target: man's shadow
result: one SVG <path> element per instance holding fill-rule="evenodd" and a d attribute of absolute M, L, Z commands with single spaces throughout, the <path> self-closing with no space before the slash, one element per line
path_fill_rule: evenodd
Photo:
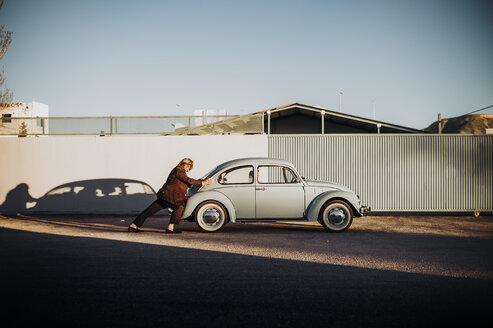
<path fill-rule="evenodd" d="M 0 206 L 0 212 L 5 213 L 13 212 L 17 213 L 18 212 L 25 212 L 27 209 L 27 203 L 34 202 L 38 200 L 32 197 L 29 192 L 29 186 L 25 183 L 21 183 L 7 193 L 5 200 Z"/>

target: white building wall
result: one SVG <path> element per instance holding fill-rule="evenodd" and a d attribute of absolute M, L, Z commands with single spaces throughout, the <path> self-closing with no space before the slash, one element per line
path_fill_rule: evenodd
<path fill-rule="evenodd" d="M 26 105 L 32 109 L 32 116 L 35 117 L 49 117 L 49 107 L 48 105 L 33 101 Z"/>
<path fill-rule="evenodd" d="M 195 165 L 189 176 L 198 179 L 220 163 L 236 158 L 256 156 L 267 156 L 268 152 L 267 135 L 250 135 L 210 136 L 135 136 L 89 137 L 85 136 L 34 138 L 0 138 L 0 153 L 2 157 L 0 164 L 0 212 L 16 212 L 22 210 L 30 196 L 39 200 L 51 189 L 67 183 L 83 180 L 91 180 L 96 183 L 102 179 L 112 178 L 137 180 L 148 184 L 156 191 L 162 186 L 171 170 L 183 158 L 188 157 L 194 159 Z M 94 202 L 89 204 L 75 197 L 70 207 L 76 213 L 92 212 L 96 210 L 103 213 L 138 212 L 146 206 L 153 197 L 134 201 L 124 207 L 105 204 L 104 207 L 99 207 Z M 22 193 L 21 183 L 28 186 L 28 193 Z M 32 209 L 37 202 L 33 201 L 26 205 Z"/>
<path fill-rule="evenodd" d="M 12 117 L 49 117 L 49 106 L 38 102 L 33 101 L 29 103 L 12 103 L 12 106 L 10 107 L 0 109 L 0 113 L 5 114 L 3 113 L 8 113 L 12 114 Z"/>
<path fill-rule="evenodd" d="M 0 114 L 11 114 L 12 120 L 10 121 L 3 119 L 0 122 L 0 134 L 16 134 L 19 132 L 21 123 L 25 123 L 28 133 L 34 134 L 48 133 L 49 131 L 48 124 L 48 120 L 32 119 L 20 120 L 14 118 L 35 117 L 49 117 L 49 106 L 38 102 L 33 101 L 29 103 L 13 103 L 11 107 L 0 109 Z M 44 130 L 42 129 L 44 124 Z"/>

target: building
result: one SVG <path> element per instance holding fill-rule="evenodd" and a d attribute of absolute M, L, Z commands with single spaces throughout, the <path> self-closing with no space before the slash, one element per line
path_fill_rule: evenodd
<path fill-rule="evenodd" d="M 30 134 L 44 134 L 48 133 L 48 120 L 43 119 L 49 117 L 49 109 L 48 105 L 33 101 L 29 103 L 11 103 L 0 107 L 1 120 L 0 123 L 0 135 L 19 135 L 23 134 L 23 130 Z"/>
<path fill-rule="evenodd" d="M 227 117 L 227 110 L 223 109 L 224 110 L 195 110 L 194 113 L 194 120 L 191 122 L 192 126 L 199 126 L 201 125 L 219 121 Z"/>
<path fill-rule="evenodd" d="M 297 103 L 287 105 L 266 110 L 252 114 L 264 114 L 264 132 L 268 134 L 332 134 L 385 133 L 422 133 L 424 131 L 389 123 L 356 116 L 334 111 L 319 107 L 306 105 Z"/>
<path fill-rule="evenodd" d="M 345 134 L 410 133 L 425 133 L 424 131 L 403 126 L 356 116 L 329 110 L 321 107 L 305 105 L 297 103 L 269 109 L 234 118 L 230 118 L 212 123 L 199 125 L 194 127 L 178 129 L 172 134 L 210 134 L 212 130 L 217 134 L 246 133 L 242 131 L 252 131 L 247 133 L 253 133 L 280 134 Z"/>

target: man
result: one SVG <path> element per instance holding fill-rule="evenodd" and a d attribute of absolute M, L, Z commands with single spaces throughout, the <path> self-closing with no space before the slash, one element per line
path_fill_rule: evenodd
<path fill-rule="evenodd" d="M 175 224 L 178 225 L 180 221 L 184 208 L 185 195 L 189 187 L 193 185 L 198 186 L 209 185 L 212 181 L 210 178 L 203 181 L 190 178 L 185 174 L 193 168 L 193 161 L 188 158 L 184 158 L 180 162 L 170 173 L 165 183 L 157 193 L 157 200 L 155 201 L 135 218 L 133 222 L 128 228 L 128 232 L 140 232 L 140 228 L 146 219 L 160 210 L 164 208 L 170 208 L 173 210 L 170 221 L 166 230 L 167 233 L 181 233 L 180 230 L 175 229 Z"/>

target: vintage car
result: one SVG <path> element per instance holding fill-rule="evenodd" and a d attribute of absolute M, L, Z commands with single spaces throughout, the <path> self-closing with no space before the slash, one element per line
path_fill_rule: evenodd
<path fill-rule="evenodd" d="M 218 166 L 202 178 L 212 178 L 212 183 L 206 186 L 190 188 L 186 196 L 186 201 L 183 218 L 194 221 L 202 231 L 213 232 L 221 230 L 227 222 L 251 222 L 294 221 L 319 221 L 327 231 L 343 231 L 349 228 L 353 220 L 353 216 L 362 216 L 364 212 L 369 212 L 371 208 L 361 205 L 360 197 L 347 188 L 343 186 L 328 182 L 307 180 L 300 176 L 292 163 L 284 160 L 269 158 L 244 158 L 226 162 Z"/>

